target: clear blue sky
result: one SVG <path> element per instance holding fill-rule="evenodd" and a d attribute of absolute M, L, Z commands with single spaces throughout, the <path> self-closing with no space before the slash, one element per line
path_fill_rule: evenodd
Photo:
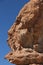
<path fill-rule="evenodd" d="M 25 3 L 29 1 L 30 0 L 0 0 L 0 65 L 14 65 L 8 62 L 8 61 L 4 59 L 4 57 L 10 50 L 10 49 L 7 44 L 7 41 L 6 41 L 8 37 L 8 33 L 7 35 L 8 30 L 14 22 L 16 18 L 16 17 L 18 14 L 18 13 Z"/>

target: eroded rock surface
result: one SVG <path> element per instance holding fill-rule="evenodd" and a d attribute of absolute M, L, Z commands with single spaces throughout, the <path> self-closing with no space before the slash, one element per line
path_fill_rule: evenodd
<path fill-rule="evenodd" d="M 8 42 L 9 47 L 10 45 L 11 51 L 11 52 L 6 55 L 5 58 L 9 60 L 11 63 L 19 65 L 43 65 L 43 0 L 29 0 L 31 1 L 24 5 L 24 6 L 19 13 L 16 19 L 16 21 L 11 27 L 8 32 L 8 41 L 7 39 Z"/>

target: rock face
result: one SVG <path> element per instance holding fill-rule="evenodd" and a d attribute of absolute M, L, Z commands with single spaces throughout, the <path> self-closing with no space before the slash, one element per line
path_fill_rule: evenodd
<path fill-rule="evenodd" d="M 18 65 L 43 65 L 43 0 L 29 0 L 31 1 L 24 5 L 24 6 L 19 13 L 16 19 L 16 21 L 11 27 L 8 32 L 8 41 L 7 39 L 8 42 L 9 47 L 10 45 L 11 50 L 12 51 L 8 53 L 5 57 L 7 59 L 12 63 Z"/>

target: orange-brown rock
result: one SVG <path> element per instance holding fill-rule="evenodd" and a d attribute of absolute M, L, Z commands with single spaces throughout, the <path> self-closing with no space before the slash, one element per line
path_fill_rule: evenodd
<path fill-rule="evenodd" d="M 24 5 L 24 6 L 19 13 L 16 19 L 16 21 L 11 27 L 8 32 L 8 39 L 7 42 L 8 40 L 8 45 L 9 45 L 12 51 L 5 56 L 5 58 L 9 60 L 11 63 L 19 65 L 43 65 L 43 0 L 29 0 L 31 1 Z"/>

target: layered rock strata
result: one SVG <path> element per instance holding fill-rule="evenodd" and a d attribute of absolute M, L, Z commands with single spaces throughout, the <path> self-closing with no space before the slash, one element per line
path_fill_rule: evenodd
<path fill-rule="evenodd" d="M 24 6 L 19 13 L 16 19 L 16 21 L 11 27 L 8 32 L 8 38 L 7 42 L 8 40 L 8 45 L 10 46 L 11 50 L 12 51 L 8 53 L 8 54 L 4 57 L 10 61 L 8 62 L 10 62 L 17 65 L 43 65 L 43 0 L 29 0 L 31 1 L 24 5 Z"/>

